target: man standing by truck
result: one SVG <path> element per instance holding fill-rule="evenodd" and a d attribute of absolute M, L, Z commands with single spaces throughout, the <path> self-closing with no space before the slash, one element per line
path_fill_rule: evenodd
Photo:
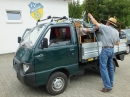
<path fill-rule="evenodd" d="M 106 24 L 107 25 L 105 25 L 98 23 L 90 13 L 88 13 L 88 17 L 91 19 L 92 23 L 98 27 L 100 32 L 102 33 L 102 50 L 99 57 L 100 66 L 98 67 L 100 67 L 100 71 L 102 79 L 104 84 L 104 88 L 101 89 L 101 92 L 107 92 L 111 90 L 112 90 L 114 78 L 114 70 L 113 61 L 114 49 L 114 45 L 119 45 L 119 32 L 113 27 L 118 25 L 116 25 L 117 20 L 116 19 L 111 17 L 110 19 L 109 17 L 109 21 L 108 19 Z"/>

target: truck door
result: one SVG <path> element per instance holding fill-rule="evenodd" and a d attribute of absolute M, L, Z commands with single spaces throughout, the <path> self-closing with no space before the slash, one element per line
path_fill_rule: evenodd
<path fill-rule="evenodd" d="M 78 48 L 76 43 L 74 43 L 73 39 L 74 36 L 71 32 L 71 31 L 70 27 L 64 26 L 51 26 L 46 30 L 46 34 L 42 36 L 48 39 L 48 48 L 42 48 L 44 49 L 37 48 L 35 51 L 35 69 L 36 75 L 37 85 L 41 85 L 46 84 L 48 78 L 51 72 L 60 69 L 65 69 L 69 71 L 70 75 L 74 74 L 78 72 Z"/>

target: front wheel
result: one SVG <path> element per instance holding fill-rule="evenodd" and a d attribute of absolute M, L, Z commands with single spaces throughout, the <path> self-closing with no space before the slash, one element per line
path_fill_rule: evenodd
<path fill-rule="evenodd" d="M 61 93 L 66 89 L 68 82 L 67 76 L 63 73 L 61 72 L 56 72 L 54 73 L 50 76 L 50 77 L 46 86 L 47 91 L 52 95 L 57 95 Z"/>

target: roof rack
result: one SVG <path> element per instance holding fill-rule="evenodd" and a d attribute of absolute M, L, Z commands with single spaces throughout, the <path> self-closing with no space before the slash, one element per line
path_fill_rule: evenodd
<path fill-rule="evenodd" d="M 68 19 L 66 16 L 60 17 L 53 16 L 55 17 L 48 16 L 47 19 L 39 20 L 38 20 L 36 24 L 37 26 L 39 22 L 51 19 L 51 22 L 61 20 L 65 20 L 63 19 L 68 20 Z"/>

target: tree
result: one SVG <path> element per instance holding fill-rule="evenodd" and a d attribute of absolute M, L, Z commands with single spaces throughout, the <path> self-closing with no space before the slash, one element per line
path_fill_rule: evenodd
<path fill-rule="evenodd" d="M 69 5 L 69 17 L 74 18 L 82 18 L 82 11 L 83 11 L 82 7 L 79 2 L 80 1 L 72 1 L 74 2 L 70 2 Z"/>
<path fill-rule="evenodd" d="M 115 0 L 117 1 L 113 0 L 106 0 L 104 1 L 104 5 L 105 5 L 107 10 L 105 10 L 107 11 L 103 13 L 109 16 L 114 17 L 115 16 L 120 23 L 121 21 L 122 27 L 123 28 L 124 28 L 129 25 L 130 25 L 130 18 L 129 20 L 130 16 L 130 8 L 129 10 L 130 6 L 129 0 Z"/>
<path fill-rule="evenodd" d="M 108 19 L 108 17 L 113 17 L 115 16 L 118 21 L 121 22 L 122 26 L 122 28 L 125 28 L 126 26 L 130 26 L 130 2 L 129 4 L 130 0 L 84 0 L 83 4 L 84 10 L 88 13 L 90 12 L 95 17 L 98 22 L 105 22 L 103 21 Z"/>
<path fill-rule="evenodd" d="M 98 20 L 99 19 L 98 16 L 99 18 L 98 9 L 98 1 L 96 0 L 84 0 L 83 5 L 84 11 L 86 11 L 86 13 L 90 13 L 94 15 L 94 17 Z"/>

